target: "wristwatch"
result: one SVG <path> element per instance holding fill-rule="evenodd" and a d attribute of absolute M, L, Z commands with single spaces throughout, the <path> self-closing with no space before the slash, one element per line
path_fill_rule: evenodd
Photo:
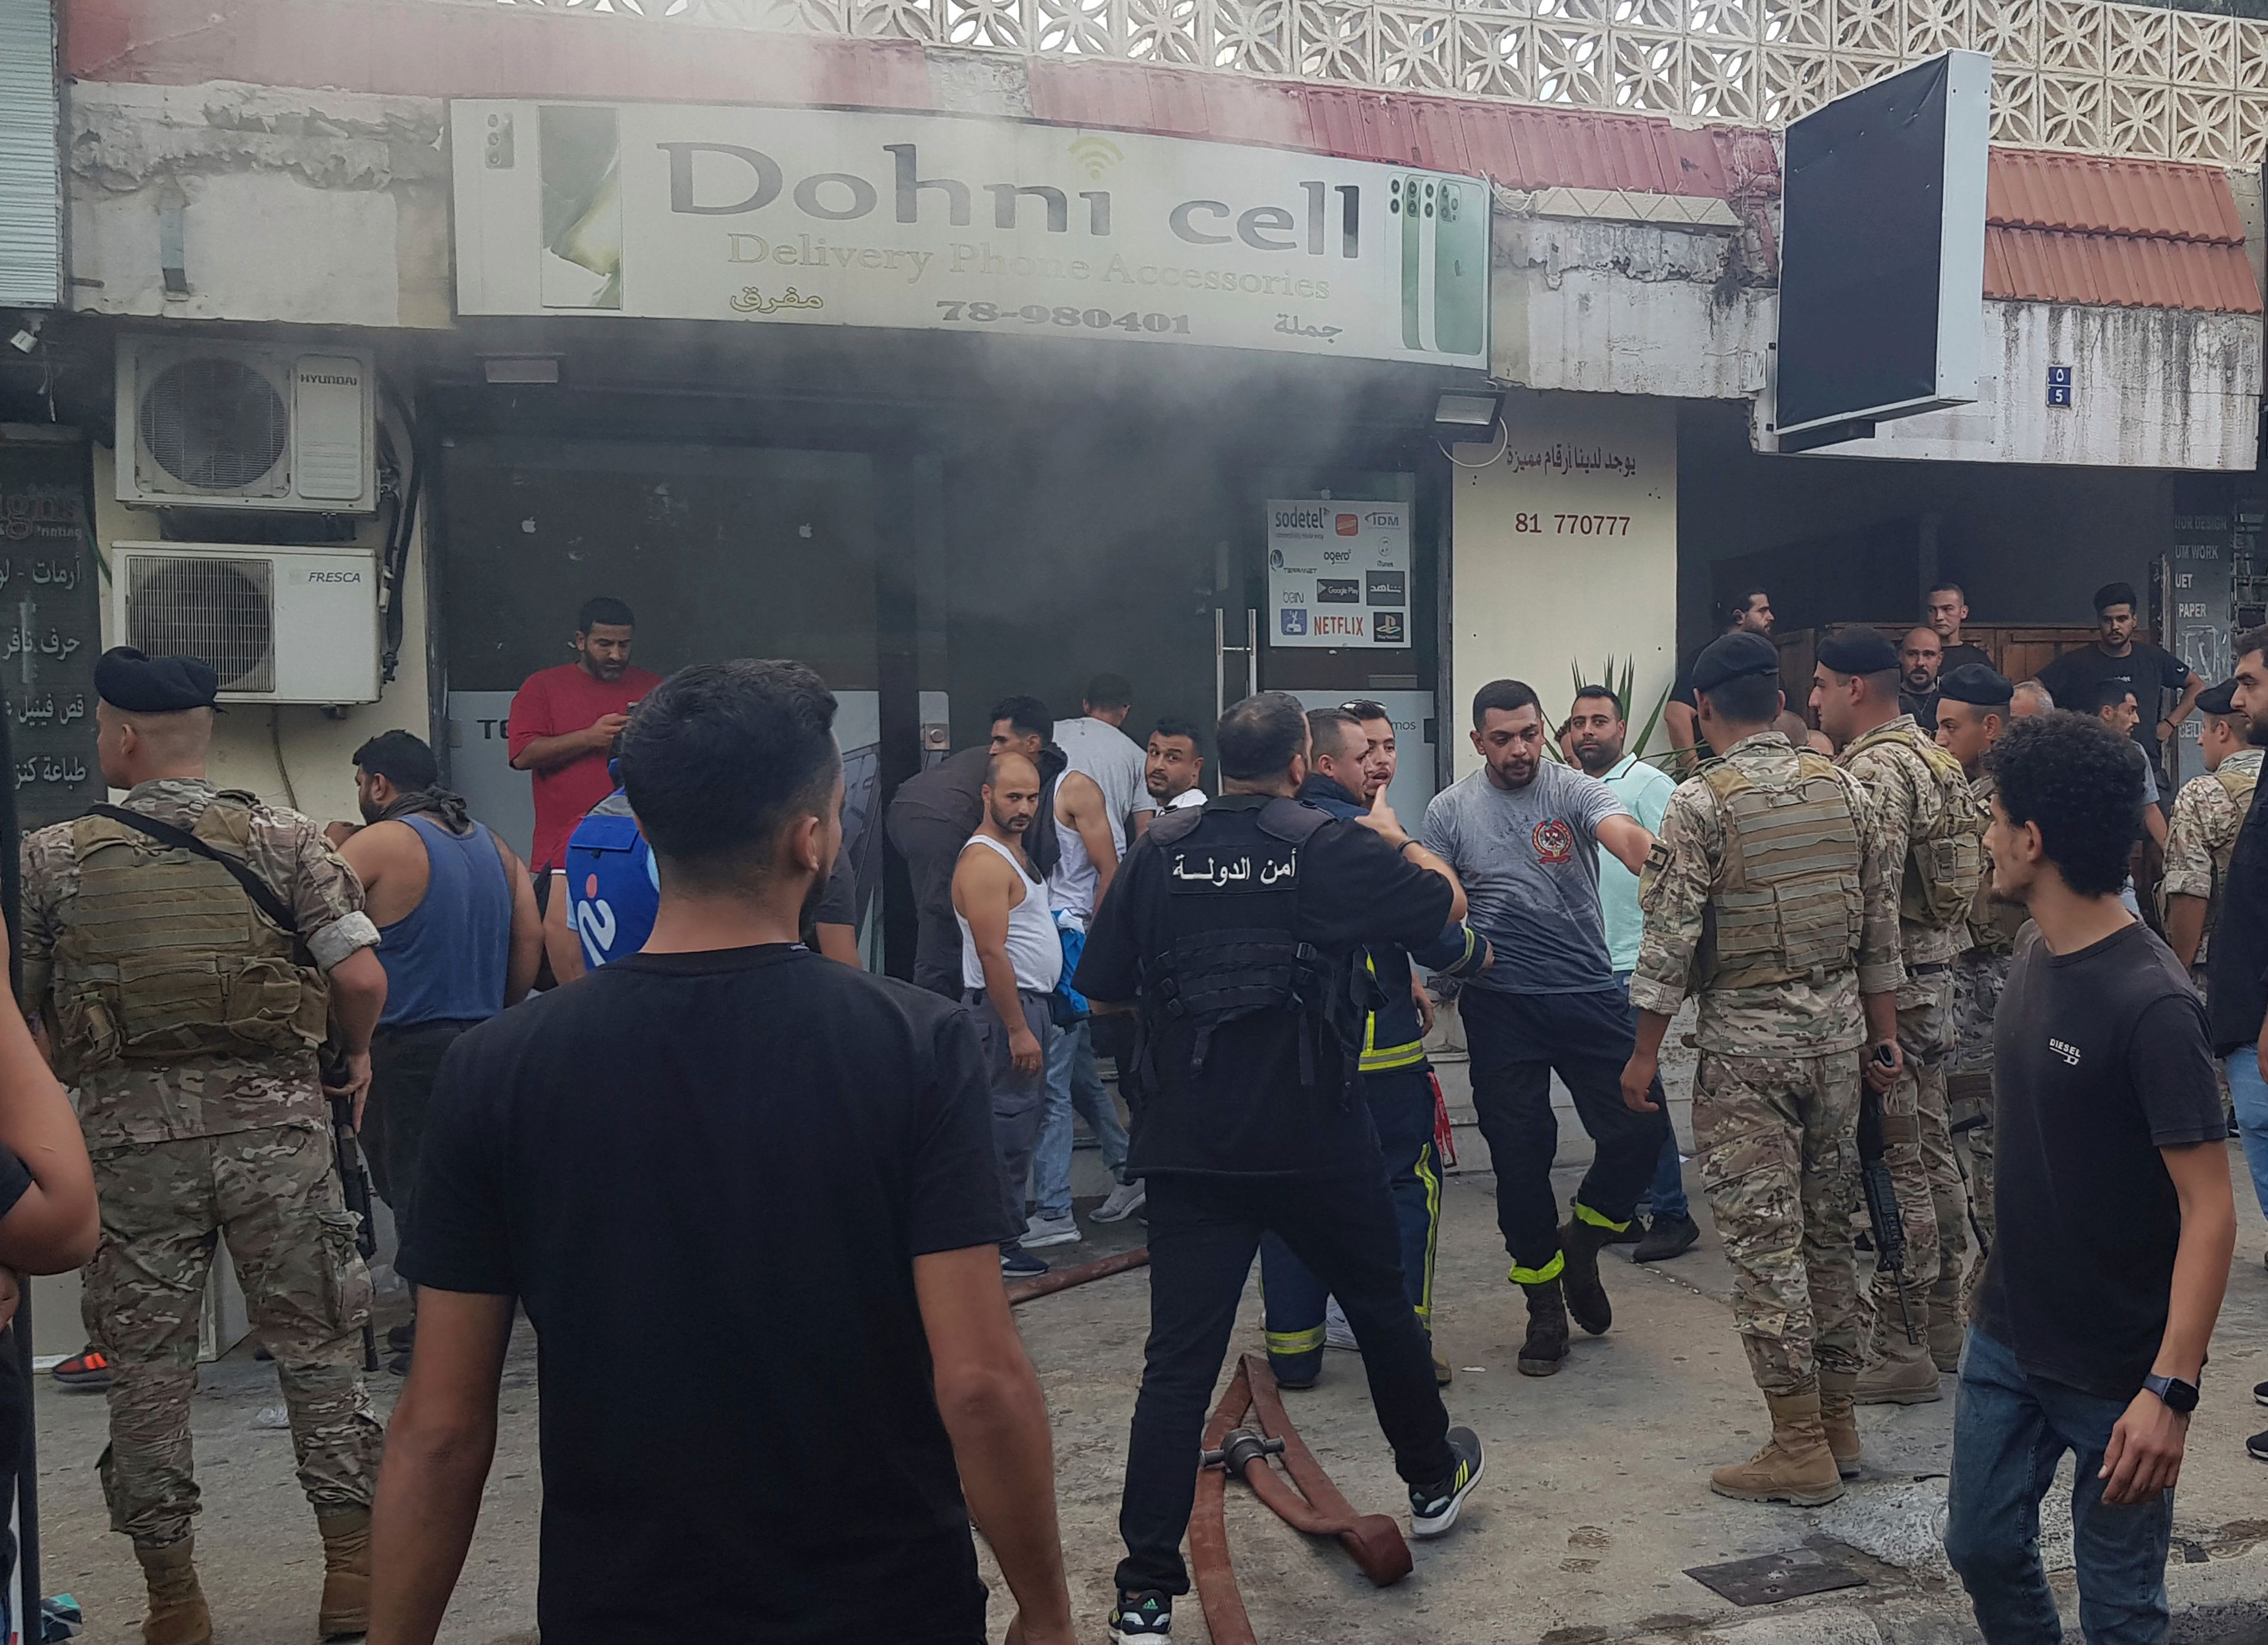
<path fill-rule="evenodd" d="M 2199 1401 L 2200 1393 L 2197 1384 L 2174 1377 L 2153 1374 L 2144 1377 L 2144 1387 L 2157 1396 L 2167 1407 L 2176 1414 L 2186 1416 L 2195 1410 Z"/>

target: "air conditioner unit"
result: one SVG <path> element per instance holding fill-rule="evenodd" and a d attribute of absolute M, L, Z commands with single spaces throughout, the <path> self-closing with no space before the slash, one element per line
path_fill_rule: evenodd
<path fill-rule="evenodd" d="M 155 656 L 196 655 L 216 669 L 223 702 L 342 704 L 375 701 L 379 697 L 379 551 L 349 547 L 274 547 L 193 543 L 118 542 L 112 545 L 112 632 L 119 641 Z"/>
<path fill-rule="evenodd" d="M 129 335 L 117 348 L 117 492 L 121 502 L 144 505 L 366 514 L 376 510 L 373 357 L 364 351 Z"/>

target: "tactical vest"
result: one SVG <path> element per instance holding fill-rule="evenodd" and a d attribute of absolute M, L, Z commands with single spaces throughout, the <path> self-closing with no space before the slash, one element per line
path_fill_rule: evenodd
<path fill-rule="evenodd" d="M 1712 760 L 1700 774 L 1716 800 L 1726 846 L 1692 972 L 1693 988 L 1760 988 L 1807 980 L 1815 986 L 1853 967 L 1863 911 L 1859 885 L 1860 835 L 1848 789 L 1830 760 L 1810 750 L 1798 750 L 1796 780 L 1785 787 L 1764 787 L 1733 760 Z"/>
<path fill-rule="evenodd" d="M 2241 812 L 2249 810 L 2256 789 L 2261 768 L 2256 765 L 2242 770 L 2232 769 L 2227 761 L 2212 774 Z"/>
<path fill-rule="evenodd" d="M 188 850 L 168 847 L 115 819 L 91 815 L 70 825 L 78 884 L 53 948 L 53 984 L 59 1061 L 70 1077 L 85 1076 L 122 1063 L 163 1063 L 211 1054 L 263 1056 L 306 1051 L 323 1042 L 327 1026 L 328 984 L 294 933 L 277 929 L 225 868 Z M 190 831 L 216 850 L 241 860 L 247 856 L 254 797 L 225 789 L 203 811 Z"/>
<path fill-rule="evenodd" d="M 1323 1087 L 1344 1100 L 1352 1093 L 1365 1023 L 1375 996 L 1360 951 L 1333 956 L 1300 939 L 1297 930 L 1306 842 L 1331 819 L 1321 809 L 1279 798 L 1259 809 L 1190 808 L 1167 814 L 1148 834 L 1162 856 L 1166 907 L 1157 932 L 1160 949 L 1142 966 L 1142 1061 L 1152 1073 L 1158 1047 L 1186 1032 L 1191 1044 L 1185 1074 L 1192 1085 L 1202 1076 L 1216 1032 L 1231 1024 L 1275 1011 L 1299 1018 L 1299 1078 L 1303 1087 Z"/>
<path fill-rule="evenodd" d="M 1846 767 L 1864 749 L 1891 743 L 1909 748 L 1923 760 L 1940 797 L 1940 821 L 1926 835 L 1918 832 L 1910 839 L 1908 858 L 1901 872 L 1900 918 L 1914 924 L 1938 929 L 1960 928 L 1972 917 L 1983 868 L 1983 837 L 1989 817 L 1977 800 L 1959 760 L 1918 732 L 1910 736 L 1894 722 L 1860 737 L 1844 752 Z"/>
<path fill-rule="evenodd" d="M 1992 894 L 1993 876 L 1988 853 L 1981 856 L 1978 885 L 1967 918 L 1969 951 L 1988 954 L 2012 954 L 2015 938 L 2029 917 L 2023 905 L 1995 901 Z M 1994 783 L 1989 775 L 1973 784 L 1970 791 L 1988 818 Z"/>

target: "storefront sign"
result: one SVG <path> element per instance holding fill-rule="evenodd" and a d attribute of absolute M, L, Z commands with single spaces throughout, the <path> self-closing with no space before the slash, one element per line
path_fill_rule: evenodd
<path fill-rule="evenodd" d="M 5 712 L 18 822 L 26 830 L 80 815 L 106 794 L 96 752 L 93 669 L 101 647 L 97 563 L 89 534 L 86 452 L 77 435 L 41 426 L 0 425 L 0 712 Z"/>
<path fill-rule="evenodd" d="M 1268 642 L 1278 647 L 1406 648 L 1410 645 L 1409 509 L 1406 503 L 1301 499 L 1270 500 L 1267 508 L 1270 621 Z"/>
<path fill-rule="evenodd" d="M 1486 366 L 1491 194 L 1482 180 L 1275 150 L 1019 121 L 921 114 L 662 105 L 460 101 L 452 104 L 459 312 L 468 315 L 580 314 L 948 330 L 1148 343 L 1205 344 L 1320 355 Z"/>

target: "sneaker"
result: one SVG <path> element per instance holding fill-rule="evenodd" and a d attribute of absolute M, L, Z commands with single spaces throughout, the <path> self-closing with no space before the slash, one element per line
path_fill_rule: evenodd
<path fill-rule="evenodd" d="M 410 1370 L 414 1350 L 404 1349 L 391 1355 L 386 1362 L 385 1369 L 390 1375 L 405 1377 Z"/>
<path fill-rule="evenodd" d="M 1143 1207 L 1146 1200 L 1146 1185 L 1141 1179 L 1116 1186 L 1099 1208 L 1090 1214 L 1090 1221 L 1101 1223 L 1114 1223 L 1123 1220 Z"/>
<path fill-rule="evenodd" d="M 401 1351 L 406 1351 L 413 1348 L 416 1326 L 414 1319 L 390 1327 L 386 1333 L 386 1341 L 390 1348 Z"/>
<path fill-rule="evenodd" d="M 1137 1592 L 1120 1592 L 1114 1605 L 1108 1619 L 1108 1636 L 1112 1645 L 1136 1645 L 1142 1641 L 1170 1641 L 1172 1624 L 1172 1597 L 1158 1590 Z"/>
<path fill-rule="evenodd" d="M 1440 1536 L 1454 1527 L 1463 1501 L 1483 1476 L 1484 1465 L 1481 1443 L 1470 1428 L 1458 1426 L 1450 1429 L 1447 1438 L 1456 1461 L 1454 1470 L 1443 1480 L 1426 1487 L 1412 1486 L 1410 1489 L 1412 1534 L 1422 1539 Z"/>
<path fill-rule="evenodd" d="M 1641 1263 L 1664 1260 L 1681 1254 L 1697 1244 L 1699 1235 L 1697 1225 L 1690 1216 L 1670 1217 L 1657 1215 L 1632 1254 L 1632 1261 Z"/>
<path fill-rule="evenodd" d="M 1325 1325 L 1325 1346 L 1329 1348 L 1348 1351 L 1359 1351 L 1359 1345 L 1350 1326 L 1336 1298 L 1327 1300 Z"/>
<path fill-rule="evenodd" d="M 1074 1215 L 1067 1213 L 1061 1216 L 1052 1218 L 1035 1214 L 1029 1220 L 1019 1243 L 1027 1249 L 1075 1242 L 1082 1237 Z"/>
<path fill-rule="evenodd" d="M 55 1365 L 49 1373 L 56 1382 L 67 1387 L 96 1391 L 108 1389 L 113 1378 L 112 1370 L 106 1357 L 90 1346 L 79 1354 Z"/>
<path fill-rule="evenodd" d="M 1051 1271 L 1048 1262 L 1020 1248 L 1002 1252 L 1000 1260 L 1003 1278 L 1010 1281 L 1038 1277 Z"/>
<path fill-rule="evenodd" d="M 2246 1452 L 2254 1459 L 2268 1463 L 2268 1431 L 2251 1436 L 2246 1442 Z"/>
<path fill-rule="evenodd" d="M 2256 1402 L 2264 1406 L 2268 1406 L 2268 1381 L 2256 1384 L 2253 1392 Z M 58 1375 L 63 1368 L 58 1367 Z"/>

